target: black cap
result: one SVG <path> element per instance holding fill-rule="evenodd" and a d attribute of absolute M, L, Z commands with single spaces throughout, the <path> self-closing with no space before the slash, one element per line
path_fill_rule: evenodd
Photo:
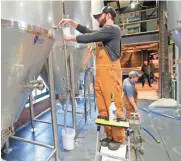
<path fill-rule="evenodd" d="M 93 14 L 93 16 L 95 19 L 99 19 L 98 18 L 102 13 L 106 13 L 106 14 L 110 13 L 113 17 L 116 17 L 116 12 L 114 8 L 110 6 L 107 6 L 103 7 L 99 13 L 95 14 Z"/>

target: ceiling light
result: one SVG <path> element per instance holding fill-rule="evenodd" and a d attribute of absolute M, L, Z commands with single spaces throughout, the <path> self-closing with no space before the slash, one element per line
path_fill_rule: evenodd
<path fill-rule="evenodd" d="M 133 2 L 132 1 L 131 6 L 132 9 L 135 8 L 135 3 Z"/>

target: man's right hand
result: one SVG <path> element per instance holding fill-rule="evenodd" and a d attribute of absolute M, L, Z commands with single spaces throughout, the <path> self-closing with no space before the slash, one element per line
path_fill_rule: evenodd
<path fill-rule="evenodd" d="M 135 107 L 134 108 L 135 113 L 138 113 L 138 109 L 137 106 Z"/>

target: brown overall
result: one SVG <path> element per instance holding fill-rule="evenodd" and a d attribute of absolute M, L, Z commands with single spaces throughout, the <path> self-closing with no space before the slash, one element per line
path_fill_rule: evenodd
<path fill-rule="evenodd" d="M 115 104 L 117 108 L 117 117 L 119 118 L 123 118 L 123 111 L 121 98 L 122 94 L 122 78 L 120 60 L 119 60 L 112 62 L 109 57 L 108 54 L 103 45 L 102 42 L 98 42 L 100 43 L 97 43 L 96 52 L 96 77 L 95 86 L 96 98 L 96 102 L 100 116 L 108 116 L 109 114 L 109 107 L 111 103 L 110 95 L 112 91 L 114 94 L 115 100 Z M 105 127 L 105 131 L 107 136 L 107 138 L 112 139 L 118 142 L 122 143 L 125 139 L 125 129 L 121 128 L 109 127 Z"/>
<path fill-rule="evenodd" d="M 135 112 L 134 108 L 130 102 L 128 98 L 129 97 L 124 94 L 123 99 L 124 106 L 126 109 L 126 118 L 128 119 L 130 115 L 130 113 Z M 137 89 L 136 91 L 136 97 L 134 98 L 137 106 Z"/>

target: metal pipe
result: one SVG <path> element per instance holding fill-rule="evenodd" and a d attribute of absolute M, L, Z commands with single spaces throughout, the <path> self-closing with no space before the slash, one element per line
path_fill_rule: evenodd
<path fill-rule="evenodd" d="M 52 124 L 52 122 L 41 120 L 35 119 L 33 120 L 39 122 L 43 123 Z M 59 124 L 57 123 L 58 126 L 64 126 L 64 124 Z M 72 128 L 74 126 L 70 126 L 68 125 L 66 126 Z"/>
<path fill-rule="evenodd" d="M 67 118 L 67 114 L 69 102 L 70 87 L 70 82 L 69 77 L 70 79 L 69 74 L 68 65 L 67 61 L 68 61 L 67 49 L 67 45 L 65 40 L 63 40 L 64 52 L 65 59 L 65 63 L 66 77 L 67 82 L 66 80 L 67 83 L 66 86 L 67 84 L 66 90 L 67 88 L 66 99 L 66 107 L 64 113 L 64 127 L 66 133 L 66 126 Z M 62 32 L 63 35 L 63 30 L 61 30 Z"/>
<path fill-rule="evenodd" d="M 87 76 L 87 74 L 89 69 L 90 68 L 86 69 L 84 77 L 84 111 L 85 121 L 86 124 L 87 120 L 87 112 L 86 114 L 87 109 L 87 105 L 86 92 Z"/>
<path fill-rule="evenodd" d="M 85 113 L 83 112 L 76 112 L 76 114 L 80 114 L 83 115 Z M 73 112 L 70 110 L 66 111 L 69 112 Z"/>
<path fill-rule="evenodd" d="M 53 150 L 53 151 L 47 159 L 46 161 L 50 161 L 51 158 L 55 155 L 56 151 L 56 149 Z"/>
<path fill-rule="evenodd" d="M 180 105 L 180 109 L 181 107 L 181 72 L 180 74 L 181 70 L 181 48 L 179 48 L 179 55 L 178 68 L 179 68 L 178 73 L 179 73 L 178 77 L 178 81 L 179 89 L 177 87 L 178 93 L 178 102 Z"/>
<path fill-rule="evenodd" d="M 79 99 L 83 98 L 81 99 L 85 98 L 89 98 L 88 97 L 78 96 L 74 98 Z M 94 97 L 90 97 L 92 99 L 94 99 Z"/>
<path fill-rule="evenodd" d="M 128 157 L 129 155 L 128 160 L 131 161 L 131 150 L 130 137 L 130 133 L 129 129 L 127 129 L 127 133 L 128 143 Z"/>
<path fill-rule="evenodd" d="M 40 143 L 33 141 L 25 139 L 15 136 L 10 136 L 11 139 L 13 139 L 25 142 L 33 144 L 44 147 L 54 149 L 54 146 L 52 146 L 45 144 Z"/>
<path fill-rule="evenodd" d="M 66 97 L 67 101 L 66 99 L 66 105 L 64 113 L 64 129 L 67 134 L 67 128 L 66 130 L 67 124 L 66 126 L 67 122 L 67 114 L 69 103 L 69 92 L 67 92 L 67 99 Z"/>
<path fill-rule="evenodd" d="M 51 108 L 49 108 L 46 110 L 34 117 L 34 119 L 37 119 L 38 118 L 47 112 L 49 112 Z"/>
<path fill-rule="evenodd" d="M 83 119 L 84 118 L 84 114 L 81 118 L 76 124 L 78 126 Z"/>
<path fill-rule="evenodd" d="M 66 125 L 66 127 L 73 128 L 72 124 L 71 126 L 69 126 L 71 125 Z M 59 126 L 64 126 L 64 124 L 56 124 Z"/>
<path fill-rule="evenodd" d="M 88 73 L 88 100 L 89 108 L 87 109 L 90 109 L 89 112 L 90 119 L 91 119 L 91 100 L 90 96 L 91 98 L 90 87 L 90 81 L 91 83 L 90 76 L 90 70 Z M 86 110 L 86 112 L 87 112 L 87 111 Z"/>
<path fill-rule="evenodd" d="M 76 112 L 75 97 L 75 90 L 74 81 L 75 83 L 74 78 L 74 69 L 73 60 L 73 56 L 71 52 L 70 57 L 70 67 L 71 81 L 71 90 L 72 104 L 72 110 L 73 122 L 73 126 L 75 130 L 75 133 L 77 128 L 76 119 Z"/>
<path fill-rule="evenodd" d="M 96 59 L 95 52 L 92 54 L 93 58 L 93 69 L 92 73 L 93 79 L 93 85 L 95 88 L 95 83 L 96 71 Z M 96 101 L 95 96 L 96 98 L 95 93 L 95 89 L 94 90 L 94 98 L 95 110 L 95 112 L 97 107 L 96 106 Z M 96 46 L 95 44 L 94 51 L 95 51 Z"/>
<path fill-rule="evenodd" d="M 32 132 L 35 132 L 34 117 L 34 113 L 33 104 L 33 96 L 31 91 L 29 98 L 30 108 L 31 125 L 32 127 Z"/>
<path fill-rule="evenodd" d="M 5 148 L 4 153 L 8 154 L 8 152 L 9 154 L 12 150 L 9 145 L 9 138 L 8 138 L 5 143 Z"/>
<path fill-rule="evenodd" d="M 160 73 L 159 80 L 160 78 L 159 84 L 160 88 L 159 90 L 161 98 L 167 98 L 171 97 L 169 95 L 170 86 L 171 74 L 169 70 L 168 55 L 168 30 L 166 26 L 166 21 L 164 13 L 166 9 L 166 2 L 164 1 L 159 1 L 159 30 L 160 28 L 159 35 L 160 42 L 159 49 L 159 62 L 160 66 L 159 69 Z"/>
<path fill-rule="evenodd" d="M 100 140 L 100 136 L 101 138 L 100 133 L 101 127 L 99 124 L 97 127 L 97 131 L 96 144 L 96 148 L 95 161 L 97 161 L 99 156 Z"/>
<path fill-rule="evenodd" d="M 55 155 L 56 161 L 60 161 L 60 154 L 59 143 L 58 134 L 57 119 L 56 112 L 55 93 L 54 88 L 55 90 L 54 85 L 53 69 L 52 64 L 52 56 L 53 52 L 51 50 L 50 55 L 48 59 L 49 73 L 50 89 L 51 106 L 52 124 L 54 139 L 55 149 L 57 150 L 56 153 L 56 157 Z"/>
<path fill-rule="evenodd" d="M 52 122 L 42 120 L 34 119 L 34 121 L 43 123 L 52 124 Z"/>
<path fill-rule="evenodd" d="M 81 118 L 77 123 L 77 127 L 83 119 L 85 115 L 85 111 L 83 114 L 82 112 L 82 116 Z M 87 113 L 89 113 L 91 109 L 89 109 L 91 108 L 87 109 Z"/>
<path fill-rule="evenodd" d="M 149 15 L 148 16 L 146 19 L 150 18 L 155 12 L 156 10 L 157 12 L 157 8 Z"/>
<path fill-rule="evenodd" d="M 66 76 L 67 82 L 66 80 L 67 84 L 67 91 L 70 91 L 70 82 L 69 77 L 70 79 L 69 74 L 69 70 L 67 61 L 68 61 L 67 47 L 66 41 L 63 39 L 63 48 L 64 46 L 63 50 L 64 48 L 65 63 Z M 60 31 L 62 32 L 62 35 L 64 35 L 62 28 Z"/>
<path fill-rule="evenodd" d="M 176 98 L 178 106 L 180 103 L 181 105 L 181 91 L 180 93 L 181 89 L 180 85 L 181 79 L 180 81 L 181 77 L 180 79 L 181 76 L 180 71 L 181 73 L 180 69 L 181 71 L 180 67 L 181 69 L 181 60 L 179 60 L 180 55 L 179 57 L 180 52 L 179 54 L 179 49 L 175 44 L 175 59 L 176 69 L 176 73 L 177 87 L 177 98 Z"/>

